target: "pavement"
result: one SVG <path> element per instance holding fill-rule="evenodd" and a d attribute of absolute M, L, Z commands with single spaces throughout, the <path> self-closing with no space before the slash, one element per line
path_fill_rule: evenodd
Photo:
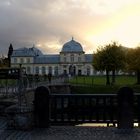
<path fill-rule="evenodd" d="M 79 140 L 77 139 L 82 140 L 140 140 L 140 128 L 135 128 L 132 130 L 120 130 L 114 127 L 101 127 L 83 126 L 52 126 L 49 128 L 35 128 L 31 130 L 27 131 L 16 130 L 12 129 L 8 129 L 7 124 L 7 122 L 5 118 L 0 118 L 0 140 Z"/>

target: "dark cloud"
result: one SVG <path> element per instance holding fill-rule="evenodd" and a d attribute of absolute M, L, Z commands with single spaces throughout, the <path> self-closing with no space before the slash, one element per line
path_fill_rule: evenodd
<path fill-rule="evenodd" d="M 63 42 L 69 41 L 73 35 L 79 42 L 82 41 L 87 43 L 89 42 L 84 41 L 84 34 L 89 30 L 96 27 L 99 21 L 103 20 L 102 16 L 93 15 L 93 11 L 91 9 L 91 5 L 81 0 L 66 0 L 68 1 L 60 0 L 1 0 L 0 3 L 0 51 L 6 54 L 10 43 L 13 43 L 14 48 L 23 47 L 30 47 L 34 44 L 40 43 L 45 44 L 49 44 L 43 47 L 48 52 L 54 53 L 62 48 L 59 48 L 65 43 Z M 51 49 L 48 47 L 50 42 L 53 43 L 57 43 L 60 47 L 53 48 Z"/>

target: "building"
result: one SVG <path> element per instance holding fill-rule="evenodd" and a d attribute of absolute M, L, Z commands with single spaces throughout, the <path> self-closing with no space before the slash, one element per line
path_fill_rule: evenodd
<path fill-rule="evenodd" d="M 26 73 L 29 74 L 37 74 L 42 75 L 50 73 L 55 76 L 64 74 L 73 75 L 92 75 L 94 74 L 94 70 L 92 65 L 93 61 L 93 54 L 85 54 L 85 53 L 81 44 L 77 42 L 72 38 L 73 39 L 63 45 L 62 49 L 59 54 L 46 54 L 44 55 L 39 49 L 35 47 L 29 48 L 22 48 L 14 50 L 13 51 L 11 58 L 11 67 L 19 67 L 20 63 L 26 70 Z"/>

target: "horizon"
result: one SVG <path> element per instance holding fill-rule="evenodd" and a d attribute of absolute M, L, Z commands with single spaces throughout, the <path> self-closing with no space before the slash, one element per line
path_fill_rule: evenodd
<path fill-rule="evenodd" d="M 62 46 L 67 42 L 71 40 L 74 36 L 74 40 L 78 42 L 82 45 L 83 49 L 86 53 L 93 53 L 99 46 L 103 46 L 112 42 L 115 41 L 122 45 L 126 47 L 137 47 L 140 43 L 140 38 L 139 40 L 140 32 L 140 27 L 139 29 L 140 21 L 140 0 L 117 0 L 119 1 L 111 0 L 89 0 L 85 1 L 81 0 L 66 0 L 68 1 L 57 0 L 53 1 L 49 0 L 42 0 L 39 2 L 36 0 L 24 0 L 26 1 L 18 0 L 0 0 L 0 21 L 1 19 L 0 28 L 0 50 L 2 54 L 7 54 L 10 43 L 12 43 L 14 49 L 25 47 L 32 47 L 33 44 L 46 54 L 55 54 L 61 51 Z"/>

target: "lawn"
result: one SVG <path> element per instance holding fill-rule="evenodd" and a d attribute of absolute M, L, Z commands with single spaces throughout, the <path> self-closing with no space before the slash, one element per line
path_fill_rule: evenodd
<path fill-rule="evenodd" d="M 89 85 L 106 85 L 106 77 L 104 76 L 77 76 L 73 78 L 70 80 L 70 83 L 74 84 L 78 84 L 83 85 L 81 84 L 86 85 L 84 84 Z M 119 85 L 134 85 L 136 82 L 136 77 L 134 76 L 116 76 L 116 83 L 114 84 Z"/>
<path fill-rule="evenodd" d="M 138 85 L 136 85 L 136 77 L 134 76 L 116 76 L 116 81 L 115 85 L 106 86 L 106 77 L 104 76 L 88 76 L 90 77 L 84 76 L 80 76 L 82 77 L 76 77 L 72 78 L 69 82 L 72 84 L 72 88 L 71 89 L 73 93 L 85 93 L 89 94 L 96 93 L 117 93 L 117 91 L 118 91 L 120 87 L 127 86 L 131 87 L 132 89 L 133 87 L 134 92 L 139 92 L 140 94 L 140 86 Z"/>

